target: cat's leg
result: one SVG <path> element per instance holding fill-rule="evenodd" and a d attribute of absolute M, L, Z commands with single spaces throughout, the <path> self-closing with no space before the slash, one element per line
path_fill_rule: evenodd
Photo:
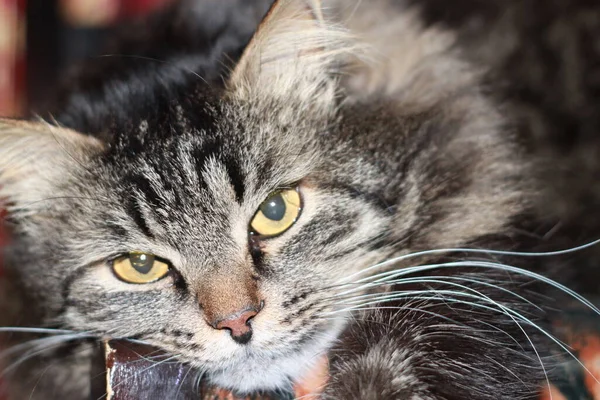
<path fill-rule="evenodd" d="M 507 400 L 535 398 L 540 387 L 545 381 L 545 373 L 551 369 L 541 349 L 548 348 L 547 344 L 540 346 L 542 340 L 539 331 L 510 313 L 507 308 L 531 318 L 530 308 L 518 302 L 504 302 L 499 308 L 491 302 L 466 297 L 443 300 L 441 296 L 436 300 L 415 300 L 380 304 L 378 309 L 368 311 L 353 322 L 342 336 L 339 343 L 330 353 L 330 378 L 323 395 L 324 399 L 348 399 L 465 400 Z"/>

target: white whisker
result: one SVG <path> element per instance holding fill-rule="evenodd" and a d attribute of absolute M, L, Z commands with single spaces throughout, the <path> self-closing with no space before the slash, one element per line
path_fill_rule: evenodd
<path fill-rule="evenodd" d="M 579 294 L 560 283 L 537 273 L 509 265 L 485 261 L 461 261 L 459 262 L 451 262 L 432 264 L 427 264 L 419 266 L 408 267 L 393 271 L 386 272 L 373 277 L 378 279 L 371 283 L 375 283 L 385 282 L 390 279 L 394 279 L 405 275 L 437 269 L 458 268 L 472 267 L 475 268 L 484 268 L 509 272 L 528 277 L 547 284 L 569 295 L 592 310 L 598 315 L 600 315 L 600 311 L 596 306 Z M 345 292 L 339 293 L 342 294 L 356 290 L 354 288 Z M 359 287 L 368 287 L 368 283 L 366 283 Z"/>
<path fill-rule="evenodd" d="M 57 341 L 64 340 L 72 340 L 72 338 L 87 337 L 91 336 L 83 334 L 63 334 L 59 336 L 54 336 L 35 339 L 29 340 L 28 341 L 11 346 L 4 350 L 0 352 L 0 359 L 29 348 L 32 347 L 38 347 L 43 344 L 48 342 L 53 343 Z M 66 335 L 69 339 L 63 339 Z"/>
<path fill-rule="evenodd" d="M 528 257 L 547 257 L 560 255 L 564 255 L 580 251 L 594 246 L 600 243 L 600 239 L 598 239 L 583 245 L 563 250 L 544 252 L 520 252 L 496 250 L 491 250 L 467 248 L 454 248 L 436 249 L 416 252 L 403 255 L 381 262 L 345 277 L 340 281 L 344 282 L 371 271 L 389 265 L 408 259 L 423 256 L 456 252 L 495 255 L 502 255 Z"/>
<path fill-rule="evenodd" d="M 53 334 L 69 334 L 76 333 L 78 332 L 73 330 L 59 329 L 44 328 L 28 327 L 0 327 L 0 333 L 35 333 L 40 334 L 38 333 Z"/>
<path fill-rule="evenodd" d="M 487 301 L 499 307 L 499 309 L 480 304 L 454 298 L 444 298 L 443 301 L 447 301 L 451 303 L 465 304 L 475 307 L 502 313 L 510 317 L 519 327 L 524 333 L 537 356 L 545 372 L 545 368 L 537 350 L 527 334 L 517 320 L 525 323 L 537 330 L 556 344 L 579 364 L 586 372 L 590 374 L 598 384 L 600 381 L 568 348 L 563 342 L 531 320 L 520 313 L 491 299 L 472 295 L 466 293 L 454 292 L 453 294 L 469 298 L 469 297 Z M 365 308 L 363 306 L 396 300 L 398 298 L 375 301 L 372 301 L 344 309 L 326 313 L 326 315 L 330 315 L 341 312 L 383 309 L 387 307 L 379 307 Z M 441 300 L 439 296 L 419 297 L 406 296 L 410 299 L 429 300 Z M 400 306 L 386 308 L 399 309 L 403 308 Z M 546 374 L 546 378 L 549 385 L 549 379 Z M 436 292 L 434 289 L 429 292 Z"/>
<path fill-rule="evenodd" d="M 485 286 L 493 288 L 509 294 L 526 303 L 542 311 L 542 308 L 520 295 L 508 289 L 480 279 L 469 278 L 457 276 L 428 276 L 425 278 L 416 277 L 412 278 L 403 278 L 395 280 L 375 283 L 371 285 L 374 287 L 385 285 L 394 285 L 428 283 L 432 283 L 451 284 L 446 281 L 459 281 L 479 284 Z M 378 292 L 351 297 L 352 299 L 357 298 L 364 298 L 378 296 Z M 342 297 L 337 295 L 334 297 Z M 349 291 L 343 292 L 348 293 Z"/>
<path fill-rule="evenodd" d="M 49 344 L 40 345 L 34 346 L 34 349 L 25 353 L 25 354 L 15 361 L 8 366 L 4 368 L 0 374 L 2 376 L 7 374 L 16 368 L 20 365 L 38 355 L 42 354 L 47 351 L 61 346 L 67 342 L 83 338 L 90 337 L 90 335 L 84 334 L 74 334 L 72 335 L 68 335 L 54 336 L 50 338 L 44 338 L 48 340 Z"/>

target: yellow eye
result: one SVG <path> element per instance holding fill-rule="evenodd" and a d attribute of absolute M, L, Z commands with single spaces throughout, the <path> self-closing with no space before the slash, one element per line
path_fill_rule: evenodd
<path fill-rule="evenodd" d="M 115 259 L 112 263 L 112 268 L 116 276 L 123 281 L 134 284 L 144 284 L 154 282 L 166 276 L 169 271 L 169 266 L 167 263 L 157 260 L 154 255 L 144 253 L 132 252 L 125 256 Z"/>
<path fill-rule="evenodd" d="M 272 194 L 262 203 L 250 224 L 253 233 L 264 236 L 270 237 L 278 235 L 286 231 L 296 222 L 301 210 L 301 200 L 297 189 L 285 189 Z"/>

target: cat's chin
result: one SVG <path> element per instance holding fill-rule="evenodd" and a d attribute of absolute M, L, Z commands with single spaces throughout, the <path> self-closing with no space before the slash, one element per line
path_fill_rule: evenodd
<path fill-rule="evenodd" d="M 293 354 L 271 360 L 256 358 L 250 358 L 238 363 L 233 363 L 229 368 L 213 372 L 208 372 L 207 376 L 211 384 L 218 387 L 227 388 L 236 392 L 243 394 L 261 391 L 267 391 L 280 389 L 289 390 L 293 384 L 301 381 L 319 366 L 321 358 L 313 353 L 310 358 L 305 354 Z"/>
<path fill-rule="evenodd" d="M 218 387 L 229 389 L 242 394 L 260 391 L 268 391 L 280 389 L 288 390 L 294 385 L 312 378 L 316 371 L 323 370 L 327 351 L 337 335 L 324 335 L 318 340 L 314 340 L 307 344 L 297 351 L 282 355 L 268 357 L 265 353 L 254 353 L 250 350 L 245 352 L 245 356 L 230 360 L 227 367 L 214 371 L 208 370 L 206 375 L 210 383 Z"/>
<path fill-rule="evenodd" d="M 259 391 L 270 391 L 279 389 L 288 390 L 293 386 L 308 379 L 312 379 L 316 371 L 322 371 L 327 354 L 343 330 L 348 320 L 344 314 L 329 320 L 314 331 L 309 335 L 310 339 L 305 341 L 297 349 L 293 344 L 286 345 L 284 340 L 279 345 L 267 344 L 272 342 L 273 338 L 272 334 L 264 335 L 267 330 L 257 329 L 255 337 L 246 345 L 236 345 L 229 339 L 229 346 L 236 346 L 228 354 L 208 365 L 202 364 L 198 366 L 205 374 L 210 383 L 217 387 L 228 389 L 241 394 L 248 394 Z"/>

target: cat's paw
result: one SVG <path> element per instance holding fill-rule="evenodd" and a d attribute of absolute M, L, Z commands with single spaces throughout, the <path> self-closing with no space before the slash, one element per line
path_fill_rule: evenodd
<path fill-rule="evenodd" d="M 388 348 L 375 346 L 365 354 L 347 354 L 343 361 L 339 359 L 331 364 L 328 380 L 319 398 L 323 400 L 346 400 L 350 399 L 371 400 L 434 400 L 435 398 L 429 391 L 426 384 L 417 377 L 411 369 L 410 356 L 398 349 L 394 350 Z"/>

